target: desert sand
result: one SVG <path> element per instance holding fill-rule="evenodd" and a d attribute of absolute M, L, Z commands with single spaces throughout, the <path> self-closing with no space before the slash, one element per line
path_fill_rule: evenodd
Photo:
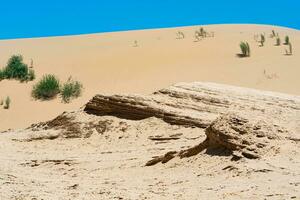
<path fill-rule="evenodd" d="M 10 80 L 0 81 L 0 98 L 11 97 L 12 101 L 10 109 L 0 109 L 0 169 L 0 199 L 6 200 L 15 199 L 19 200 L 102 199 L 243 199 L 300 199 L 300 81 L 298 77 L 300 73 L 300 62 L 298 50 L 300 46 L 300 31 L 280 27 L 253 25 L 212 25 L 203 27 L 209 32 L 214 32 L 214 37 L 207 37 L 195 43 L 194 32 L 201 26 L 166 29 L 123 32 L 61 37 L 0 41 L 0 63 L 3 67 L 12 54 L 21 53 L 27 63 L 32 59 L 37 76 L 37 80 L 26 83 Z M 30 93 L 32 86 L 43 74 L 56 74 L 63 82 L 70 76 L 83 83 L 84 89 L 82 96 L 68 104 L 62 103 L 60 98 L 48 101 L 38 101 L 31 98 Z M 286 34 L 290 36 L 294 51 L 292 56 L 284 55 L 286 46 L 274 46 L 276 40 L 268 37 L 272 30 L 278 32 L 282 39 Z M 251 58 L 240 58 L 236 56 L 240 52 L 239 45 L 240 41 L 248 41 L 251 47 Z M 254 39 L 254 34 L 266 33 L 266 42 L 263 48 Z M 176 31 L 182 31 L 185 35 L 185 39 L 176 39 Z"/>
<path fill-rule="evenodd" d="M 0 66 L 4 66 L 11 55 L 16 54 L 22 54 L 29 65 L 32 59 L 37 78 L 34 82 L 30 82 L 26 84 L 15 81 L 0 81 L 0 98 L 11 97 L 12 101 L 10 110 L 0 110 L 0 130 L 24 128 L 34 123 L 51 119 L 64 111 L 75 110 L 84 104 L 96 94 L 121 93 L 133 93 L 148 94 L 156 90 L 169 86 L 178 82 L 206 81 L 280 92 L 298 95 L 300 94 L 300 82 L 299 78 L 300 70 L 299 48 L 300 44 L 300 33 L 296 30 L 279 27 L 252 25 L 212 25 L 203 27 L 209 32 L 214 32 L 214 37 L 195 42 L 194 33 L 201 26 L 186 27 L 167 29 L 149 30 L 109 33 L 75 36 L 0 41 Z M 49 73 L 56 74 L 63 82 L 70 76 L 82 82 L 85 89 L 81 98 L 75 100 L 68 104 L 61 103 L 59 99 L 52 101 L 41 102 L 33 100 L 30 96 L 32 85 L 43 75 Z M 286 46 L 274 46 L 276 40 L 268 37 L 272 30 L 278 32 L 283 42 L 284 35 L 289 35 L 294 49 L 294 56 L 284 56 Z M 240 41 L 248 41 L 251 47 L 252 57 L 240 59 L 235 56 L 240 52 L 239 45 Z M 254 39 L 254 34 L 266 33 L 266 42 L 265 47 L 260 47 Z M 185 39 L 177 40 L 177 31 L 182 31 L 185 35 Z M 134 41 L 137 41 L 138 47 L 134 47 Z"/>

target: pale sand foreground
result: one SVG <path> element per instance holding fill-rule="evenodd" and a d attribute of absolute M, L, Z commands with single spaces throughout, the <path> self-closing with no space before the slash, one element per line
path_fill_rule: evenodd
<path fill-rule="evenodd" d="M 65 113 L 55 119 L 45 123 L 39 123 L 25 130 L 0 133 L 0 199 L 35 200 L 59 200 L 63 199 L 86 200 L 111 199 L 136 200 L 145 199 L 185 199 L 189 200 L 208 199 L 265 199 L 269 200 L 300 199 L 300 96 L 294 96 L 209 83 L 182 83 L 163 89 L 151 95 L 120 95 L 108 96 L 98 95 L 81 110 Z M 168 152 L 175 157 L 165 164 L 155 163 L 151 166 L 144 165 L 155 156 L 161 156 Z M 205 142 L 209 145 L 196 153 L 194 149 Z M 194 154 L 187 157 L 187 152 Z M 179 154 L 184 155 L 180 160 Z"/>
<path fill-rule="evenodd" d="M 85 88 L 83 96 L 69 104 L 62 104 L 59 99 L 45 102 L 35 101 L 29 96 L 33 82 L 25 84 L 14 81 L 0 81 L 0 98 L 11 97 L 12 101 L 10 110 L 0 109 L 0 130 L 23 128 L 33 123 L 50 119 L 64 111 L 76 109 L 84 104 L 94 95 L 98 93 L 114 93 L 118 92 L 135 93 L 149 93 L 177 82 L 184 81 L 207 81 L 281 92 L 300 95 L 300 81 L 299 77 L 300 71 L 300 31 L 277 27 L 250 25 L 213 25 L 204 27 L 207 31 L 216 33 L 214 38 L 206 38 L 199 42 L 194 42 L 194 32 L 200 26 L 169 29 L 123 32 L 65 37 L 0 41 L 0 66 L 4 66 L 8 58 L 13 54 L 21 53 L 29 65 L 31 57 L 34 62 L 34 66 L 38 80 L 43 74 L 50 73 L 56 74 L 64 82 L 70 75 L 82 82 Z M 275 47 L 275 40 L 268 37 L 272 29 L 279 33 L 283 42 L 284 35 L 289 35 L 293 44 L 294 56 L 283 56 L 285 46 Z M 249 58 L 238 59 L 235 55 L 240 52 L 239 44 L 243 39 L 251 44 L 252 56 Z M 259 34 L 264 32 L 267 36 L 265 47 L 260 48 L 254 40 L 254 34 Z M 185 33 L 186 38 L 182 40 L 176 40 L 176 33 L 179 29 Z M 133 47 L 135 39 L 138 41 L 138 47 Z"/>

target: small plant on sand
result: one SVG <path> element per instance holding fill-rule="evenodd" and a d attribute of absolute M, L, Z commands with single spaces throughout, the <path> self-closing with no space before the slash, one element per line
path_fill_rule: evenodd
<path fill-rule="evenodd" d="M 260 40 L 261 46 L 264 46 L 265 41 L 265 37 L 262 33 L 260 36 Z"/>
<path fill-rule="evenodd" d="M 281 45 L 281 41 L 280 37 L 277 37 L 276 40 L 276 46 L 280 46 Z"/>
<path fill-rule="evenodd" d="M 272 38 L 276 37 L 276 33 L 273 29 L 271 35 L 270 33 L 270 38 Z"/>
<path fill-rule="evenodd" d="M 133 47 L 138 47 L 138 41 L 136 40 L 135 39 Z"/>
<path fill-rule="evenodd" d="M 61 95 L 63 102 L 67 103 L 70 102 L 71 98 L 76 98 L 80 96 L 82 92 L 82 84 L 80 82 L 72 80 L 71 76 L 66 83 L 64 83 L 61 89 Z"/>
<path fill-rule="evenodd" d="M 177 39 L 184 39 L 185 37 L 184 33 L 181 31 L 179 31 L 175 34 L 177 35 Z"/>
<path fill-rule="evenodd" d="M 203 27 L 200 27 L 199 32 L 200 36 L 202 37 L 206 37 L 207 32 L 205 31 Z"/>
<path fill-rule="evenodd" d="M 290 41 L 289 36 L 285 36 L 285 41 L 284 45 L 289 45 L 290 43 Z"/>
<path fill-rule="evenodd" d="M 249 42 L 241 42 L 240 44 L 240 48 L 242 53 L 237 55 L 239 55 L 239 57 L 250 57 L 250 47 L 248 43 Z"/>
<path fill-rule="evenodd" d="M 9 109 L 10 107 L 10 105 L 11 101 L 9 95 L 5 100 L 4 109 Z"/>
<path fill-rule="evenodd" d="M 199 31 L 195 31 L 195 42 L 197 42 L 201 40 L 201 36 Z"/>
<path fill-rule="evenodd" d="M 286 55 L 292 55 L 293 54 L 293 50 L 292 45 L 290 42 L 288 45 L 289 47 L 288 51 L 286 48 L 285 52 L 286 50 Z"/>
<path fill-rule="evenodd" d="M 60 91 L 60 84 L 59 80 L 56 76 L 49 74 L 48 75 L 44 75 L 41 80 L 33 86 L 32 95 L 34 98 L 39 99 L 50 99 L 55 97 Z"/>

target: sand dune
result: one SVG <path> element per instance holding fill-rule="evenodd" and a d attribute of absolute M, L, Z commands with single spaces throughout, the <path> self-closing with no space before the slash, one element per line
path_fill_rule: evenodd
<path fill-rule="evenodd" d="M 180 81 L 207 81 L 281 92 L 298 95 L 300 94 L 300 79 L 299 81 L 300 67 L 299 51 L 300 47 L 300 31 L 278 27 L 251 25 L 211 25 L 204 28 L 215 33 L 213 38 L 206 38 L 199 42 L 194 42 L 194 32 L 200 26 L 168 29 L 108 33 L 77 36 L 0 41 L 0 66 L 4 66 L 8 58 L 13 54 L 19 53 L 23 55 L 28 64 L 32 58 L 34 62 L 34 68 L 37 74 L 37 81 L 43 74 L 50 73 L 56 74 L 63 81 L 71 76 L 81 81 L 85 89 L 83 95 L 69 104 L 62 104 L 59 99 L 42 102 L 33 100 L 30 96 L 30 90 L 35 81 L 24 84 L 16 81 L 0 81 L 0 98 L 11 97 L 12 101 L 10 110 L 0 110 L 0 130 L 11 128 L 23 128 L 35 122 L 47 120 L 56 116 L 61 112 L 76 109 L 84 104 L 94 95 L 98 93 L 139 93 L 146 94 Z M 285 35 L 289 35 L 293 44 L 294 56 L 284 56 L 284 46 L 275 47 L 275 40 L 268 37 L 272 29 L 279 33 L 282 39 Z M 239 51 L 239 43 L 243 40 L 250 42 L 252 53 L 252 57 L 240 59 L 235 56 Z M 258 47 L 258 43 L 254 42 L 254 34 L 264 33 L 268 36 L 265 47 Z M 185 32 L 185 39 L 177 40 L 175 35 L 178 30 Z M 135 39 L 139 47 L 133 47 Z"/>

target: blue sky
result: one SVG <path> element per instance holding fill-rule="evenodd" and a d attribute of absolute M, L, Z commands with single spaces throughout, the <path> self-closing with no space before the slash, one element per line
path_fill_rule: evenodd
<path fill-rule="evenodd" d="M 300 29 L 300 0 L 284 0 L 280 1 L 274 0 L 253 0 L 249 1 L 237 0 L 224 0 L 220 1 L 200 0 L 84 0 L 86 1 L 66 0 L 0 0 L 0 39 L 22 38 L 79 34 L 140 29 L 206 24 L 233 23 L 249 23 L 270 24 L 290 27 Z"/>

